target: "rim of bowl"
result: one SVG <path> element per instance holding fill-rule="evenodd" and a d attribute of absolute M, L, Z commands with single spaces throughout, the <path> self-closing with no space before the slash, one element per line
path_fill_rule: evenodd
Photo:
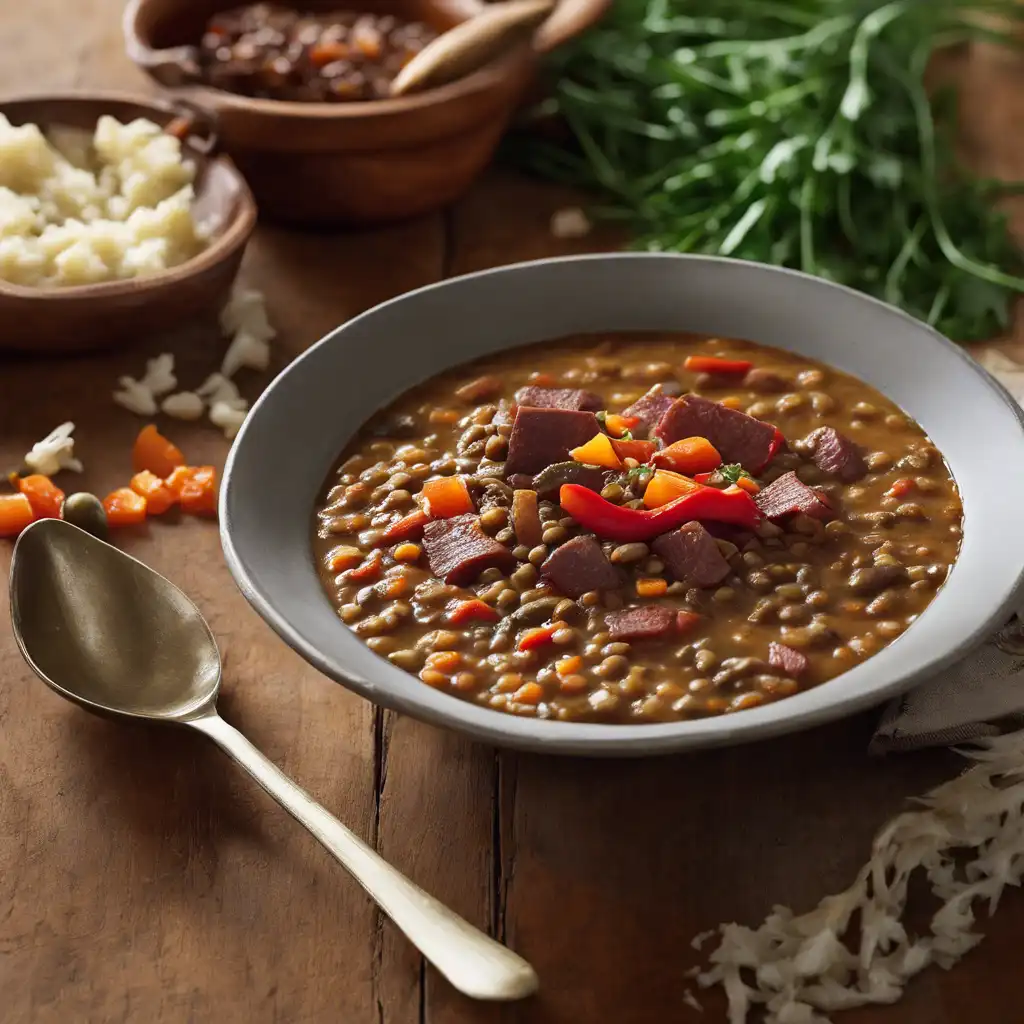
<path fill-rule="evenodd" d="M 613 261 L 701 263 L 740 268 L 771 276 L 796 278 L 825 290 L 843 293 L 898 318 L 958 358 L 1000 404 L 1010 411 L 1018 426 L 1017 442 L 1024 447 L 1024 412 L 1006 389 L 956 344 L 906 312 L 856 290 L 796 270 L 725 257 L 675 253 L 593 253 L 526 261 L 466 274 L 430 284 L 383 302 L 339 326 L 297 357 L 260 396 L 247 417 L 229 453 L 224 470 L 218 509 L 222 547 L 229 570 L 243 595 L 266 623 L 294 650 L 321 673 L 376 704 L 499 747 L 563 755 L 627 757 L 652 756 L 752 742 L 809 729 L 882 704 L 964 657 L 1006 620 L 1024 592 L 1024 558 L 1018 566 L 1012 582 L 984 618 L 941 653 L 884 683 L 830 699 L 829 688 L 845 677 L 862 672 L 897 648 L 900 638 L 840 676 L 775 703 L 725 716 L 666 723 L 636 724 L 581 723 L 521 718 L 430 690 L 440 700 L 435 708 L 417 688 L 404 695 L 387 685 L 377 686 L 327 655 L 307 639 L 285 610 L 276 606 L 273 593 L 250 573 L 233 535 L 232 510 L 235 464 L 255 421 L 281 381 L 325 345 L 336 344 L 347 328 L 385 309 L 460 283 L 562 265 Z M 408 679 L 413 677 L 362 646 L 378 677 L 392 674 Z M 925 624 L 931 605 L 903 636 Z M 309 498 L 309 516 L 313 514 L 321 482 Z M 458 362 L 436 367 L 435 375 L 462 364 Z M 949 588 L 948 581 L 938 592 L 933 605 Z M 961 564 L 962 549 L 950 578 Z M 316 569 L 310 557 L 309 570 L 316 577 Z M 329 599 L 316 579 L 325 601 Z"/>
<path fill-rule="evenodd" d="M 52 285 L 33 287 L 0 280 L 0 295 L 30 301 L 69 301 L 127 295 L 173 284 L 199 274 L 224 261 L 247 242 L 254 230 L 257 220 L 257 206 L 247 182 L 228 154 L 218 151 L 204 155 L 184 141 L 188 158 L 222 165 L 239 187 L 239 202 L 230 223 L 207 247 L 185 262 L 153 274 L 135 278 L 67 286 Z M 45 92 L 0 96 L 0 114 L 5 114 L 11 105 L 26 103 L 62 102 L 76 105 L 129 104 L 150 110 L 161 115 L 180 116 L 182 112 L 172 101 L 123 92 L 106 90 L 85 92 Z"/>

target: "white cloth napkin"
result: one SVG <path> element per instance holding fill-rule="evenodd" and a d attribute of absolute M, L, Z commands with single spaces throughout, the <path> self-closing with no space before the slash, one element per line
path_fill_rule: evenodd
<path fill-rule="evenodd" d="M 1024 607 L 1020 608 L 1012 620 L 980 649 L 889 705 L 871 742 L 871 752 L 880 754 L 918 749 L 926 747 L 955 745 L 1021 727 L 1024 722 Z"/>

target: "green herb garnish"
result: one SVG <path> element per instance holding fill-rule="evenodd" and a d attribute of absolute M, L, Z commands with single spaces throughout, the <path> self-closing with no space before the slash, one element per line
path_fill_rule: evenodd
<path fill-rule="evenodd" d="M 734 485 L 738 483 L 741 478 L 754 479 L 740 464 L 727 464 L 719 467 L 715 472 L 729 483 Z"/>
<path fill-rule="evenodd" d="M 560 113 L 576 142 L 572 148 L 532 136 L 512 144 L 519 159 L 546 177 L 601 191 L 605 201 L 593 214 L 629 224 L 647 249 L 721 254 L 795 267 L 882 297 L 961 341 L 986 338 L 1008 325 L 1013 293 L 1024 290 L 1021 256 L 994 201 L 1015 186 L 974 177 L 961 165 L 955 152 L 955 89 L 926 93 L 924 75 L 931 56 L 942 47 L 978 38 L 1020 48 L 1013 34 L 1024 25 L 1024 5 L 1006 0 L 617 0 L 600 24 L 552 57 L 553 96 L 541 111 Z"/>
<path fill-rule="evenodd" d="M 648 478 L 653 475 L 654 471 L 651 467 L 641 465 L 630 469 L 626 472 L 625 477 L 628 484 L 647 482 Z"/>

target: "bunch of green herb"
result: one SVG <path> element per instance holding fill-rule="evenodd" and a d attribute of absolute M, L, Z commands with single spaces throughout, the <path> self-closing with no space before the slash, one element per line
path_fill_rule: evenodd
<path fill-rule="evenodd" d="M 790 266 L 878 295 L 963 342 L 988 337 L 1007 325 L 1013 296 L 1024 289 L 1020 253 L 995 202 L 1008 186 L 973 176 L 959 163 L 955 151 L 955 90 L 932 93 L 925 88 L 925 71 L 935 51 L 978 37 L 1012 44 L 1024 10 L 1015 0 L 639 0 L 617 0 L 602 23 L 553 58 L 553 96 L 545 108 L 561 115 L 575 139 L 570 147 L 529 135 L 514 140 L 513 154 L 545 177 L 601 191 L 604 197 L 596 215 L 625 220 L 647 249 L 720 254 Z"/>

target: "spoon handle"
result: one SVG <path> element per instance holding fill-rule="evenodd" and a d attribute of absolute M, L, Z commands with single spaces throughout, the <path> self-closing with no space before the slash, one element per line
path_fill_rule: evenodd
<path fill-rule="evenodd" d="M 472 998 L 488 1000 L 513 1000 L 535 993 L 539 981 L 532 967 L 520 957 L 464 920 L 397 871 L 290 779 L 237 730 L 214 713 L 187 723 L 209 737 L 254 778 L 280 805 L 309 830 L 346 869 L 430 962 L 458 989 Z"/>

